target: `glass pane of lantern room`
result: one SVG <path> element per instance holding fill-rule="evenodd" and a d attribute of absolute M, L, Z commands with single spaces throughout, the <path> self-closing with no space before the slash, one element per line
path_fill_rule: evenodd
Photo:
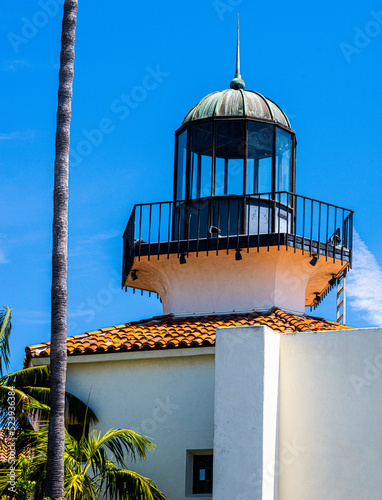
<path fill-rule="evenodd" d="M 291 191 L 291 134 L 282 130 L 277 127 L 276 152 L 276 191 Z M 280 200 L 281 202 L 286 204 L 288 200 L 287 194 L 282 194 Z M 291 198 L 288 203 L 291 203 Z"/>
<path fill-rule="evenodd" d="M 246 138 L 245 121 L 220 121 L 215 123 L 216 131 L 216 146 L 215 153 L 216 157 L 215 174 L 215 195 L 242 195 L 244 188 L 243 182 L 244 176 L 244 162 Z"/>
<path fill-rule="evenodd" d="M 272 192 L 272 166 L 273 144 L 273 126 L 267 124 L 256 122 L 248 122 L 248 149 L 247 172 L 247 194 L 268 193 Z"/>
<path fill-rule="evenodd" d="M 190 177 L 190 198 L 194 199 L 209 196 L 211 196 L 212 162 L 212 144 L 213 146 L 212 133 L 213 127 L 212 123 L 206 123 L 199 125 L 193 125 L 190 129 L 190 144 L 191 154 Z"/>
<path fill-rule="evenodd" d="M 176 199 L 180 201 L 185 199 L 186 195 L 186 173 L 187 151 L 187 129 L 183 133 L 178 136 L 178 143 L 177 166 L 177 174 Z"/>
<path fill-rule="evenodd" d="M 190 181 L 189 191 L 191 200 L 188 204 L 189 209 L 188 214 L 189 238 L 206 237 L 209 225 L 209 205 L 198 201 L 191 201 L 211 196 L 212 164 L 213 138 L 213 124 L 207 122 L 202 124 L 194 124 L 189 128 L 190 140 L 190 173 L 189 177 Z"/>

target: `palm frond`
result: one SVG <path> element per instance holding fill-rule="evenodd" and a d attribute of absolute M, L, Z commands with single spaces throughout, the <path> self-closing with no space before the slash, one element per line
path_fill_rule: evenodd
<path fill-rule="evenodd" d="M 13 387 L 18 396 L 18 399 L 24 403 L 20 407 L 19 419 L 20 417 L 20 426 L 25 419 L 25 413 L 30 412 L 29 419 L 37 417 L 36 411 L 39 411 L 38 417 L 43 418 L 48 418 L 50 410 L 50 366 L 40 366 L 36 367 L 32 367 L 0 377 L 0 408 L 4 407 L 4 402 L 7 398 L 7 392 Z M 94 412 L 84 403 L 78 398 L 72 394 L 66 392 L 66 410 L 70 422 L 84 422 L 86 417 L 86 423 L 95 424 L 98 420 Z M 0 426 L 6 426 L 6 418 L 2 414 L 0 409 Z"/>
<path fill-rule="evenodd" d="M 3 373 L 3 363 L 7 369 L 10 363 L 9 354 L 10 354 L 9 343 L 9 338 L 11 331 L 11 310 L 5 304 L 0 312 L 0 375 L 4 374 Z"/>
<path fill-rule="evenodd" d="M 28 410 L 34 417 L 35 410 L 39 410 L 40 412 L 40 418 L 46 419 L 49 415 L 51 410 L 50 406 L 47 405 L 41 402 L 36 398 L 35 398 L 30 395 L 28 395 Z M 42 411 L 44 415 L 41 414 Z"/>
<path fill-rule="evenodd" d="M 0 462 L 0 496 L 6 496 L 10 493 L 8 491 L 9 485 L 9 478 L 10 466 L 7 461 L 4 461 Z M 20 475 L 21 471 L 18 469 L 17 464 L 14 464 L 14 472 L 17 479 Z"/>
<path fill-rule="evenodd" d="M 67 392 L 66 393 L 66 404 L 69 420 L 72 422 L 82 422 L 92 424 L 98 423 L 98 418 L 88 405 L 72 394 Z"/>
<path fill-rule="evenodd" d="M 22 386 L 22 391 L 29 397 L 39 401 L 40 403 L 45 405 L 48 406 L 50 405 L 50 388 L 45 387 L 29 386 Z"/>
<path fill-rule="evenodd" d="M 148 439 L 132 431 L 125 429 L 111 429 L 103 435 L 95 430 L 88 437 L 78 441 L 66 431 L 65 438 L 65 496 L 67 500 L 97 500 L 104 494 L 111 500 L 126 500 L 130 499 L 151 500 L 168 500 L 166 496 L 159 490 L 153 481 L 132 471 L 119 467 L 116 458 L 122 463 L 125 454 L 128 450 L 130 457 L 145 458 L 146 452 L 151 450 L 155 447 Z M 34 494 L 34 500 L 43 500 L 46 471 L 48 432 L 48 425 L 47 421 L 40 421 L 37 429 L 31 429 L 23 432 L 17 441 L 33 451 L 33 460 L 31 470 L 31 480 L 36 481 L 36 488 Z M 10 465 L 5 462 L 4 471 L 0 462 L 0 493 L 4 483 L 6 488 L 9 477 L 6 472 Z M 108 459 L 108 452 L 113 452 L 115 462 Z"/>
<path fill-rule="evenodd" d="M 97 434 L 95 430 L 91 435 L 89 435 L 88 441 L 90 455 L 95 454 L 99 451 L 106 449 L 113 453 L 116 461 L 119 465 L 124 465 L 125 455 L 126 453 L 130 460 L 134 461 L 138 459 L 142 460 L 146 460 L 146 452 L 154 450 L 155 446 L 149 439 L 133 431 L 125 429 L 110 429 L 102 436 Z"/>
<path fill-rule="evenodd" d="M 20 388 L 24 386 L 34 386 L 49 387 L 50 371 L 50 367 L 46 365 L 40 366 L 31 367 L 8 374 L 0 378 L 0 385 L 5 385 L 14 386 Z"/>
<path fill-rule="evenodd" d="M 76 472 L 71 469 L 67 469 L 67 473 L 65 477 L 65 496 L 67 500 L 75 500 L 83 498 L 86 498 L 86 500 L 97 500 L 99 492 L 99 485 L 97 481 L 93 478 L 89 476 L 82 470 L 80 472 Z"/>
<path fill-rule="evenodd" d="M 149 500 L 169 500 L 157 487 L 153 481 L 139 474 L 129 470 L 121 469 L 116 468 L 113 463 L 109 463 L 109 467 L 107 472 L 105 475 L 104 486 L 111 500 L 125 500 L 129 498 L 133 498 Z"/>
<path fill-rule="evenodd" d="M 15 403 L 16 408 L 19 406 L 20 409 L 25 409 L 27 406 L 28 398 L 23 391 L 17 388 L 14 388 L 3 385 L 0 385 L 0 401 L 3 406 L 5 402 L 8 398 L 9 396 L 9 392 L 14 393 Z M 12 396 L 13 398 L 13 393 Z"/>
<path fill-rule="evenodd" d="M 10 423 L 14 417 L 9 414 L 7 401 L 9 394 L 11 391 L 14 393 L 15 403 L 15 416 L 17 420 L 16 427 L 20 427 L 23 422 L 28 421 L 28 412 L 30 411 L 29 400 L 27 396 L 23 392 L 18 389 L 6 386 L 0 386 L 0 428 L 6 428 L 10 427 Z"/>

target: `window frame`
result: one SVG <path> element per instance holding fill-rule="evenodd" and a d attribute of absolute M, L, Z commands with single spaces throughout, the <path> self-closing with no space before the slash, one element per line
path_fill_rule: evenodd
<path fill-rule="evenodd" d="M 213 489 L 213 474 L 212 477 L 212 488 L 211 493 L 194 493 L 194 456 L 213 456 L 213 449 L 191 449 L 186 451 L 186 487 L 185 496 L 191 498 L 211 498 Z M 213 473 L 213 464 L 212 466 L 212 475 Z"/>
<path fill-rule="evenodd" d="M 216 123 L 232 121 L 245 123 L 245 150 L 243 172 L 243 196 L 247 194 L 248 171 L 247 167 L 248 157 L 248 123 L 250 122 L 267 124 L 272 126 L 273 133 L 272 172 L 271 191 L 273 195 L 276 191 L 277 161 L 276 155 L 277 137 L 278 129 L 291 135 L 290 174 L 290 188 L 292 193 L 295 192 L 296 164 L 296 150 L 297 142 L 294 130 L 276 123 L 272 121 L 253 119 L 246 117 L 235 117 L 231 118 L 223 117 L 215 117 L 200 120 L 188 123 L 179 128 L 175 133 L 175 150 L 174 173 L 174 197 L 173 199 L 175 204 L 180 201 L 177 196 L 178 188 L 178 144 L 181 134 L 187 131 L 186 177 L 185 182 L 185 200 L 196 199 L 200 198 L 192 198 L 191 159 L 190 140 L 192 127 L 207 123 L 212 123 L 212 156 L 210 178 L 211 176 L 211 192 L 210 196 L 215 197 L 216 159 Z M 248 197 L 252 194 L 248 192 Z"/>

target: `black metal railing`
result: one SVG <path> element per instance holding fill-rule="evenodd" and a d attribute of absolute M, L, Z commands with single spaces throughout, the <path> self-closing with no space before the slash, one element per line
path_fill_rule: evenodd
<path fill-rule="evenodd" d="M 273 193 L 265 193 L 253 195 L 211 197 L 192 200 L 150 203 L 135 205 L 124 233 L 123 284 L 131 269 L 136 256 L 140 260 L 144 255 L 149 259 L 155 256 L 159 259 L 161 255 L 178 254 L 187 256 L 191 253 L 228 251 L 232 249 L 241 250 L 253 248 L 276 246 L 297 249 L 314 254 L 351 263 L 352 237 L 352 221 L 353 211 L 313 199 L 285 191 Z"/>

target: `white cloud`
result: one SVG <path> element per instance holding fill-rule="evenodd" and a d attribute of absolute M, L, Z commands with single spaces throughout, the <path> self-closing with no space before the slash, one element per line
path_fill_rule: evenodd
<path fill-rule="evenodd" d="M 9 263 L 9 261 L 6 257 L 4 252 L 0 248 L 0 264 L 5 264 Z"/>
<path fill-rule="evenodd" d="M 92 244 L 96 243 L 107 240 L 117 237 L 121 237 L 121 231 L 119 230 L 113 229 L 106 233 L 100 233 L 92 235 L 81 235 L 80 239 L 82 244 L 89 244 L 94 245 Z"/>
<path fill-rule="evenodd" d="M 36 136 L 33 130 L 28 130 L 26 131 L 18 131 L 6 133 L 0 133 L 0 141 L 15 140 L 27 140 L 32 139 Z"/>
<path fill-rule="evenodd" d="M 100 249 L 99 245 L 102 245 L 103 242 L 117 237 L 121 237 L 122 234 L 120 230 L 115 230 L 113 229 L 106 233 L 100 233 L 92 235 L 88 235 L 84 234 L 74 236 L 69 242 L 69 254 L 70 258 L 86 255 L 88 256 L 89 246 L 91 246 L 92 255 L 95 256 L 97 251 Z"/>
<path fill-rule="evenodd" d="M 349 305 L 355 310 L 360 312 L 364 320 L 373 326 L 382 326 L 382 268 L 374 256 L 369 250 L 356 231 L 354 231 L 353 238 L 353 268 L 349 275 L 347 283 L 347 297 L 349 301 Z"/>
<path fill-rule="evenodd" d="M 89 317 L 94 317 L 95 315 L 95 311 L 89 305 L 86 309 L 85 303 L 81 303 L 80 306 L 77 306 L 76 309 L 70 308 L 68 308 L 67 318 L 76 318 L 80 317 L 81 318 L 86 316 Z M 101 307 L 103 306 L 98 306 Z"/>
<path fill-rule="evenodd" d="M 25 60 L 17 59 L 12 60 L 4 60 L 0 62 L 0 71 L 5 72 L 13 72 L 27 68 L 30 68 L 40 70 L 55 70 L 55 71 L 59 69 L 59 64 L 55 63 L 47 63 L 41 62 L 37 64 L 35 63 L 31 63 Z"/>
<path fill-rule="evenodd" d="M 50 310 L 45 311 L 27 310 L 17 310 L 17 317 L 19 324 L 50 324 Z M 14 314 L 16 317 L 16 311 L 14 308 Z"/>
<path fill-rule="evenodd" d="M 27 61 L 23 60 L 11 60 L 13 61 L 7 60 L 3 60 L 1 64 L 0 65 L 0 71 L 15 71 L 20 67 L 30 67 L 30 65 Z"/>
<path fill-rule="evenodd" d="M 3 233 L 0 233 L 0 264 L 5 264 L 9 263 L 9 261 L 3 249 L 2 248 L 3 244 L 2 244 L 1 240 L 5 238 L 7 236 Z"/>

